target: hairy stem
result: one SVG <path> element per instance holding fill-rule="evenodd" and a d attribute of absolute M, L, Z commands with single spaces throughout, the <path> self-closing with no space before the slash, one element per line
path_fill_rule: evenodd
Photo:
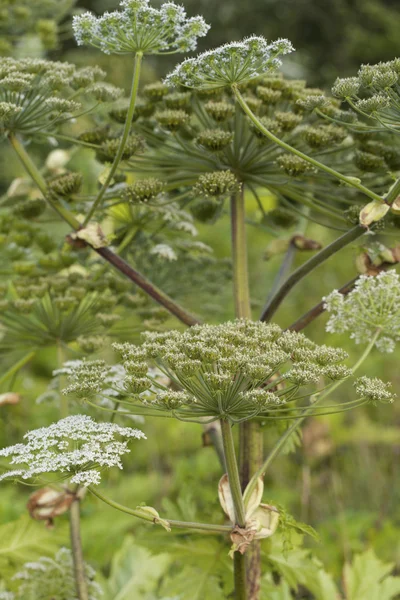
<path fill-rule="evenodd" d="M 209 524 L 205 523 L 188 522 L 166 519 L 161 519 L 164 521 L 172 528 L 201 530 L 218 533 L 227 533 L 233 530 L 231 526 Z M 97 490 L 92 487 L 88 487 L 89 491 L 100 500 L 107 504 L 111 507 L 125 513 L 151 523 L 157 523 L 157 519 L 149 514 L 145 514 L 138 509 L 133 509 L 124 506 L 106 497 Z"/>
<path fill-rule="evenodd" d="M 294 286 L 314 269 L 340 250 L 364 234 L 366 230 L 362 226 L 357 225 L 331 243 L 307 261 L 292 273 L 266 305 L 260 319 L 262 321 L 269 321 L 279 307 L 282 302 Z"/>
<path fill-rule="evenodd" d="M 225 461 L 235 514 L 236 522 L 239 527 L 244 528 L 246 524 L 245 512 L 238 466 L 236 458 L 234 443 L 231 424 L 225 418 L 220 421 L 224 449 Z M 248 574 L 246 557 L 237 551 L 234 554 L 234 572 L 235 600 L 248 600 L 248 596 L 247 592 L 248 586 Z"/>
<path fill-rule="evenodd" d="M 251 312 L 248 271 L 248 265 L 244 195 L 243 191 L 231 197 L 231 225 L 232 253 L 234 277 L 234 288 L 235 314 L 237 318 L 251 318 Z M 239 425 L 239 462 L 241 490 L 244 490 L 254 471 L 260 466 L 262 459 L 262 432 L 260 423 L 247 421 Z M 238 578 L 245 568 L 247 580 L 246 592 L 251 590 L 253 594 L 248 596 L 249 600 L 257 600 L 259 596 L 258 591 L 260 587 L 261 571 L 260 546 L 259 542 L 253 542 L 247 552 L 245 556 L 235 554 L 234 568 L 239 570 Z"/>
<path fill-rule="evenodd" d="M 307 416 L 313 411 L 314 407 L 339 387 L 347 379 L 343 379 L 335 383 L 315 400 L 312 405 L 305 409 L 300 417 L 293 422 L 293 423 L 278 440 L 275 445 L 249 483 L 246 492 L 244 500 L 246 501 L 250 496 L 256 485 L 257 479 L 264 476 L 270 465 L 283 448 L 289 438 L 298 428 Z M 352 368 L 353 375 L 366 359 L 373 348 L 382 330 L 378 329 L 373 336 L 370 342 L 361 356 Z"/>
<path fill-rule="evenodd" d="M 241 485 L 239 476 L 239 472 L 236 457 L 233 437 L 232 432 L 232 426 L 229 421 L 222 419 L 220 420 L 225 459 L 230 488 L 235 511 L 236 523 L 240 527 L 245 527 L 245 507 L 243 501 Z"/>
<path fill-rule="evenodd" d="M 235 596 L 235 600 L 248 600 L 248 597 L 246 589 L 246 563 L 243 559 L 243 556 L 239 552 L 235 552 L 233 557 L 234 573 Z"/>
<path fill-rule="evenodd" d="M 70 532 L 73 560 L 76 589 L 77 596 L 79 600 L 89 600 L 87 584 L 85 573 L 85 566 L 82 548 L 80 529 L 80 503 L 79 499 L 76 499 L 72 502 L 69 513 Z"/>
<path fill-rule="evenodd" d="M 344 183 L 357 189 L 373 200 L 376 200 L 382 202 L 383 198 L 371 190 L 362 185 L 356 177 L 348 177 L 337 171 L 312 158 L 283 141 L 276 136 L 265 127 L 251 110 L 238 89 L 236 85 L 232 85 L 233 92 L 238 102 L 242 109 L 259 131 L 265 135 L 269 139 L 277 144 L 282 148 L 287 151 L 298 156 L 315 167 L 326 172 Z"/>
<path fill-rule="evenodd" d="M 97 208 L 100 206 L 104 196 L 114 176 L 122 157 L 130 131 L 135 108 L 140 78 L 141 64 L 143 56 L 142 52 L 138 52 L 135 54 L 133 75 L 128 110 L 124 126 L 118 149 L 105 181 L 84 221 L 83 226 L 88 223 L 95 213 Z"/>
<path fill-rule="evenodd" d="M 201 323 L 198 319 L 184 309 L 169 296 L 157 287 L 143 275 L 128 264 L 119 256 L 113 253 L 109 248 L 103 247 L 94 250 L 101 256 L 123 274 L 137 285 L 159 304 L 163 306 L 172 314 L 178 318 L 182 322 L 189 326 Z"/>

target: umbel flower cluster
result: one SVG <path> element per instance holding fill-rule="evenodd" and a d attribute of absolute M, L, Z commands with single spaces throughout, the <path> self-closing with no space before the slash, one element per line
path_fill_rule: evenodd
<path fill-rule="evenodd" d="M 11 457 L 10 465 L 24 465 L 14 470 L 7 471 L 0 476 L 0 481 L 6 479 L 37 479 L 41 475 L 51 473 L 61 474 L 64 479 L 69 479 L 71 483 L 87 486 L 99 484 L 101 479 L 100 472 L 113 467 L 122 468 L 121 457 L 130 451 L 127 445 L 131 439 L 141 439 L 146 437 L 140 430 L 127 427 L 121 427 L 113 423 L 100 423 L 93 421 L 88 415 L 76 415 L 67 417 L 49 426 L 27 432 L 24 437 L 27 441 L 0 450 L 0 456 Z"/>
<path fill-rule="evenodd" d="M 391 61 L 379 63 L 375 65 L 362 65 L 356 77 L 338 78 L 332 89 L 333 95 L 346 101 L 357 114 L 375 120 L 375 128 L 377 123 L 382 129 L 400 133 L 400 110 L 399 106 L 400 96 L 400 59 L 397 58 Z"/>
<path fill-rule="evenodd" d="M 376 276 L 370 276 L 362 275 L 355 284 L 355 288 L 345 297 L 336 290 L 324 298 L 324 307 L 331 314 L 326 328 L 329 333 L 350 333 L 350 337 L 355 340 L 356 344 L 368 344 L 376 333 L 380 333 L 374 345 L 382 352 L 393 352 L 396 344 L 400 339 L 400 277 L 393 269 L 387 272 L 383 271 Z"/>
<path fill-rule="evenodd" d="M 291 52 L 295 49 L 287 39 L 280 39 L 271 43 L 261 36 L 251 36 L 240 42 L 233 42 L 200 54 L 195 58 L 190 58 L 178 65 L 165 79 L 166 85 L 181 86 L 203 90 L 207 90 L 229 86 L 233 84 L 246 83 L 281 65 L 280 56 Z"/>
<path fill-rule="evenodd" d="M 278 326 L 241 319 L 219 325 L 201 325 L 192 327 L 183 333 L 176 331 L 161 333 L 145 332 L 144 342 L 140 347 L 129 344 L 115 344 L 114 348 L 122 357 L 125 375 L 116 390 L 120 395 L 129 397 L 125 404 L 135 404 L 139 408 L 145 406 L 153 412 L 168 412 L 177 419 L 194 421 L 226 419 L 234 423 L 260 416 L 266 419 L 281 419 L 293 417 L 301 408 L 293 405 L 299 400 L 309 397 L 315 390 L 310 391 L 309 386 L 314 386 L 326 378 L 329 383 L 349 377 L 352 372 L 341 363 L 347 356 L 343 350 L 315 344 L 301 334 L 282 331 Z M 109 368 L 97 361 L 79 366 L 71 376 L 72 384 L 63 392 L 75 393 L 82 398 L 89 398 L 101 393 L 109 383 L 104 384 Z M 385 400 L 378 385 L 371 385 L 367 394 L 361 394 L 360 402 Z M 164 385 L 149 373 L 149 366 L 152 362 L 172 383 L 173 389 Z"/>
<path fill-rule="evenodd" d="M 41 598 L 45 600 L 52 598 L 72 599 L 76 598 L 76 586 L 73 569 L 73 561 L 71 551 L 66 548 L 61 548 L 53 558 L 49 557 L 41 557 L 37 561 L 25 563 L 21 569 L 13 576 L 13 582 L 18 583 L 18 589 L 15 593 L 11 592 L 0 592 L 0 600 L 37 600 Z M 85 564 L 84 570 L 88 589 L 88 600 L 100 600 L 103 594 L 103 590 L 95 580 L 96 573 L 90 565 Z"/>
<path fill-rule="evenodd" d="M 195 50 L 197 43 L 197 39 L 207 34 L 209 27 L 201 16 L 188 18 L 183 7 L 171 2 L 166 2 L 158 9 L 149 6 L 149 0 L 123 0 L 120 4 L 122 10 L 104 14 L 98 18 L 89 12 L 79 16 L 75 16 L 73 20 L 73 30 L 78 45 L 86 45 L 95 47 L 108 54 L 128 54 L 140 52 L 144 54 L 155 54 L 185 52 Z"/>
<path fill-rule="evenodd" d="M 97 67 L 76 68 L 73 64 L 36 59 L 15 59 L 7 57 L 0 59 L 0 130 L 4 133 L 17 132 L 25 134 L 43 134 L 76 117 L 84 110 L 89 111 L 100 103 L 113 101 L 123 94 L 121 90 L 103 81 L 106 73 Z"/>

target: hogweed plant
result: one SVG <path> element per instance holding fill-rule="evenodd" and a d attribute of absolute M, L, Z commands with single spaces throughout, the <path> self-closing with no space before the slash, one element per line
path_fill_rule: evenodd
<path fill-rule="evenodd" d="M 302 81 L 286 79 L 279 71 L 282 56 L 295 51 L 288 40 L 267 41 L 256 35 L 186 59 L 161 81 L 141 87 L 141 70 L 144 57 L 192 52 L 209 27 L 201 17 L 187 17 L 184 8 L 169 1 L 156 9 L 145 0 L 122 0 L 119 10 L 99 16 L 87 12 L 74 17 L 72 26 L 77 43 L 132 62 L 132 82 L 129 95 L 106 81 L 106 73 L 97 66 L 81 67 L 62 61 L 7 57 L 0 59 L 0 127 L 5 149 L 15 152 L 26 175 L 13 181 L 0 202 L 0 246 L 6 269 L 1 301 L 2 351 L 11 357 L 0 382 L 11 390 L 17 373 L 43 348 L 52 348 L 58 359 L 53 381 L 41 398 L 57 398 L 61 421 L 26 433 L 24 442 L 0 450 L 4 471 L 0 477 L 45 486 L 30 498 L 30 515 L 49 521 L 65 512 L 69 513 L 72 555 L 61 553 L 23 568 L 21 588 L 1 595 L 14 599 L 36 593 L 37 571 L 53 586 L 53 571 L 62 565 L 67 596 L 87 600 L 99 594 L 82 554 L 79 505 L 92 495 L 114 508 L 173 533 L 181 529 L 221 537 L 233 561 L 235 599 L 257 600 L 262 595 L 261 542 L 291 528 L 304 533 L 311 530 L 287 515 L 282 507 L 263 502 L 264 474 L 306 417 L 344 412 L 367 404 L 390 404 L 396 396 L 388 382 L 355 373 L 374 348 L 391 353 L 398 339 L 399 277 L 392 268 L 399 261 L 395 248 L 388 248 L 399 227 L 400 157 L 397 134 L 399 61 L 362 67 L 358 76 L 335 82 L 332 98 Z M 153 417 L 214 427 L 212 440 L 221 462 L 221 477 L 214 490 L 222 508 L 219 523 L 174 519 L 145 504 L 130 508 L 102 493 L 100 480 L 112 466 L 122 468 L 130 459 L 128 442 L 146 437 L 141 431 L 114 423 L 115 419 L 142 420 L 142 428 Z M 270 321 L 291 290 L 313 270 L 360 237 L 378 240 L 383 256 L 372 275 L 361 275 L 331 294 L 286 330 Z M 247 224 L 267 232 L 284 252 L 281 268 L 271 283 L 260 319 L 256 322 L 248 283 Z M 327 332 L 348 333 L 365 348 L 350 367 L 344 350 L 313 342 L 299 331 L 325 310 L 330 313 Z M 215 221 L 230 212 L 231 260 L 216 260 L 211 247 L 195 237 Z M 215 324 L 225 282 L 233 278 L 234 320 Z M 309 221 L 340 232 L 332 242 L 330 232 L 322 244 L 305 236 Z M 263 445 L 265 431 L 278 433 L 279 439 L 265 457 Z M 303 250 L 316 252 L 294 270 L 294 255 Z M 82 155 L 99 175 L 95 186 L 79 159 Z M 195 292 L 199 298 L 193 311 L 180 305 Z M 250 220 L 248 198 L 255 200 L 260 215 Z M 187 330 L 175 329 L 167 320 L 173 315 Z M 110 362 L 111 339 L 121 361 Z M 275 212 L 264 204 L 265 196 L 276 199 Z M 347 385 L 350 401 L 335 391 Z M 77 414 L 78 407 L 97 415 Z M 214 597 L 222 596 L 217 582 Z M 41 167 L 37 157 L 47 155 Z"/>

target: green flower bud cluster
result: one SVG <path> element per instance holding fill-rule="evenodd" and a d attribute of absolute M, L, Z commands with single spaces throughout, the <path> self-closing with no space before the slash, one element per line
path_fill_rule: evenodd
<path fill-rule="evenodd" d="M 70 172 L 54 177 L 48 181 L 48 185 L 49 193 L 57 196 L 61 196 L 65 198 L 68 198 L 73 195 L 79 193 L 83 182 L 83 177 L 81 173 L 74 172 Z"/>
<path fill-rule="evenodd" d="M 317 149 L 328 149 L 337 144 L 343 142 L 348 135 L 348 132 L 343 127 L 339 127 L 335 125 L 330 124 L 326 125 L 322 125 L 318 127 L 306 127 L 302 130 L 302 134 L 309 147 Z"/>
<path fill-rule="evenodd" d="M 180 109 L 167 109 L 165 110 L 161 110 L 156 112 L 154 116 L 159 125 L 167 130 L 173 132 L 178 131 L 181 127 L 187 123 L 190 117 L 184 110 Z"/>
<path fill-rule="evenodd" d="M 163 192 L 164 186 L 163 182 L 155 178 L 149 178 L 145 179 L 139 180 L 125 187 L 123 193 L 123 198 L 131 203 L 146 203 L 153 200 Z"/>
<path fill-rule="evenodd" d="M 330 316 L 326 329 L 329 333 L 349 333 L 356 344 L 368 344 L 378 330 L 380 334 L 374 345 L 382 352 L 394 352 L 396 342 L 400 340 L 400 276 L 393 270 L 387 272 L 383 271 L 376 276 L 360 276 L 353 290 L 346 297 L 334 290 L 330 295 L 324 298 L 324 305 Z"/>
<path fill-rule="evenodd" d="M 221 129 L 206 129 L 201 132 L 196 139 L 197 143 L 207 149 L 213 152 L 217 152 L 221 150 L 227 146 L 231 143 L 233 139 L 233 135 L 231 132 L 225 131 Z"/>
<path fill-rule="evenodd" d="M 303 159 L 295 155 L 291 154 L 283 154 L 277 158 L 276 162 L 284 172 L 288 175 L 292 177 L 296 177 L 309 173 L 313 173 L 316 169 L 309 163 Z"/>
<path fill-rule="evenodd" d="M 333 95 L 346 101 L 360 115 L 376 121 L 373 126 L 375 132 L 377 126 L 383 130 L 388 130 L 399 133 L 400 129 L 400 59 L 393 60 L 372 65 L 362 65 L 356 77 L 337 79 L 332 89 Z M 367 120 L 364 124 L 364 130 L 371 129 L 371 123 Z"/>
<path fill-rule="evenodd" d="M 69 63 L 53 62 L 40 59 L 24 59 L 0 58 L 0 128 L 3 133 L 18 132 L 27 135 L 32 135 L 37 131 L 48 133 L 59 125 L 79 115 L 85 104 L 85 111 L 90 110 L 90 102 L 93 109 L 98 102 L 108 102 L 116 99 L 121 95 L 122 91 L 102 81 L 106 74 L 97 67 L 84 67 L 80 69 Z"/>
<path fill-rule="evenodd" d="M 206 35 L 209 29 L 203 18 L 199 16 L 188 18 L 184 8 L 172 2 L 166 2 L 158 9 L 151 7 L 148 0 L 121 0 L 121 11 L 107 12 L 99 18 L 88 12 L 73 18 L 73 31 L 78 45 L 94 46 L 107 54 L 130 54 L 140 52 L 144 54 L 156 54 L 186 52 L 195 50 L 197 45 L 197 39 Z"/>
<path fill-rule="evenodd" d="M 315 392 L 312 388 L 322 380 L 337 381 L 351 377 L 351 370 L 340 364 L 347 355 L 343 350 L 315 344 L 301 334 L 283 331 L 277 326 L 242 319 L 214 326 L 202 325 L 192 327 L 184 332 L 172 331 L 160 333 L 145 332 L 142 346 L 127 344 L 115 344 L 114 348 L 121 356 L 125 374 L 113 389 L 115 393 L 125 395 L 134 414 L 135 406 L 155 411 L 168 411 L 181 420 L 193 420 L 226 418 L 234 423 L 260 416 L 266 419 L 284 419 L 301 409 L 295 403 Z M 112 367 L 96 364 L 86 363 L 83 373 L 81 366 L 71 371 L 72 384 L 65 393 L 75 393 L 82 397 L 99 394 L 104 387 L 105 378 Z M 373 399 L 369 387 L 386 386 L 382 382 L 376 383 L 364 378 L 365 384 L 356 386 L 361 402 L 379 399 L 377 392 Z M 173 390 L 156 382 L 149 367 L 152 363 L 174 383 Z M 381 393 L 382 400 L 388 399 Z"/>
<path fill-rule="evenodd" d="M 104 141 L 96 152 L 96 158 L 101 162 L 112 162 L 120 145 L 120 138 L 111 138 Z M 144 139 L 140 136 L 132 133 L 127 139 L 122 156 L 122 160 L 127 160 L 133 156 L 143 153 L 145 149 Z"/>
<path fill-rule="evenodd" d="M 193 188 L 192 192 L 194 196 L 210 197 L 219 198 L 229 195 L 234 194 L 240 190 L 241 186 L 233 173 L 229 171 L 218 171 L 210 173 L 206 173 L 200 176 Z"/>
<path fill-rule="evenodd" d="M 208 114 L 214 121 L 218 123 L 223 122 L 232 117 L 235 112 L 235 108 L 234 105 L 226 101 L 219 101 L 211 100 L 205 103 L 204 108 Z"/>

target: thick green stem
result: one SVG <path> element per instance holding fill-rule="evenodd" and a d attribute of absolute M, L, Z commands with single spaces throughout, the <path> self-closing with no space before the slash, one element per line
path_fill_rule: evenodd
<path fill-rule="evenodd" d="M 243 191 L 231 197 L 231 229 L 234 284 L 235 316 L 239 318 L 251 318 L 251 311 L 249 287 L 245 205 Z M 250 477 L 261 464 L 263 452 L 262 448 L 263 442 L 262 430 L 259 423 L 247 421 L 239 425 L 239 461 L 241 490 L 244 490 Z M 235 553 L 234 567 L 236 576 L 241 580 L 241 573 L 244 569 L 247 574 L 246 594 L 250 591 L 249 600 L 257 600 L 259 596 L 261 573 L 260 546 L 259 542 L 253 542 L 244 557 Z M 237 568 L 240 572 L 236 575 Z"/>
<path fill-rule="evenodd" d="M 243 501 L 242 492 L 237 461 L 236 458 L 234 443 L 232 432 L 232 426 L 229 421 L 221 418 L 221 428 L 224 450 L 225 460 L 231 493 L 234 506 L 236 520 L 236 524 L 240 527 L 244 528 L 246 523 L 245 514 L 245 507 Z"/>
<path fill-rule="evenodd" d="M 85 566 L 82 548 L 80 529 L 80 503 L 79 499 L 75 499 L 71 504 L 69 516 L 71 544 L 72 550 L 74 570 L 77 598 L 80 600 L 89 600 L 86 576 L 85 573 Z"/>
<path fill-rule="evenodd" d="M 122 157 L 130 131 L 134 113 L 139 85 L 141 66 L 143 55 L 142 51 L 135 54 L 134 65 L 134 69 L 128 109 L 124 126 L 118 149 L 105 181 L 84 221 L 84 226 L 88 223 L 95 213 L 97 208 L 100 206 L 104 196 L 114 176 Z"/>
<path fill-rule="evenodd" d="M 235 514 L 236 523 L 239 527 L 244 528 L 246 524 L 245 509 L 243 498 L 238 466 L 236 458 L 234 443 L 231 424 L 225 418 L 220 421 L 224 449 L 225 461 Z M 248 600 L 247 590 L 248 586 L 247 573 L 247 565 L 246 556 L 237 551 L 234 554 L 234 573 L 235 595 L 235 600 Z"/>
<path fill-rule="evenodd" d="M 249 289 L 247 248 L 245 214 L 245 205 L 243 191 L 242 191 L 231 197 L 231 224 L 232 252 L 234 283 L 235 312 L 237 318 L 251 318 L 251 313 Z"/>
<path fill-rule="evenodd" d="M 282 302 L 291 290 L 296 284 L 313 270 L 337 252 L 364 234 L 366 229 L 358 225 L 353 228 L 338 238 L 307 261 L 291 274 L 276 293 L 270 300 L 266 306 L 260 318 L 261 321 L 269 321 L 279 307 Z"/>
<path fill-rule="evenodd" d="M 233 530 L 231 526 L 209 524 L 205 523 L 188 522 L 166 519 L 161 519 L 164 521 L 172 528 L 201 530 L 218 533 L 227 533 Z M 157 518 L 148 514 L 143 513 L 140 509 L 133 509 L 124 506 L 102 495 L 97 489 L 90 487 L 89 491 L 100 500 L 115 509 L 130 515 L 154 524 L 157 523 Z"/>
<path fill-rule="evenodd" d="M 356 177 L 348 177 L 337 171 L 312 158 L 283 141 L 268 130 L 260 121 L 248 106 L 236 85 L 232 85 L 233 92 L 239 104 L 245 113 L 260 132 L 264 134 L 269 139 L 277 144 L 285 150 L 301 158 L 311 164 L 315 167 L 326 172 L 344 183 L 357 189 L 373 200 L 376 200 L 382 202 L 383 198 L 371 190 L 362 185 Z"/>
<path fill-rule="evenodd" d="M 246 580 L 246 562 L 242 559 L 244 558 L 239 552 L 235 552 L 233 557 L 234 569 L 235 600 L 248 600 Z"/>
<path fill-rule="evenodd" d="M 314 407 L 339 387 L 346 379 L 338 381 L 330 387 L 314 401 L 312 405 L 303 410 L 302 415 L 297 419 L 292 424 L 279 439 L 261 466 L 252 478 L 247 487 L 244 500 L 246 501 L 250 496 L 256 485 L 257 479 L 264 476 L 270 465 L 282 449 L 293 432 L 297 430 L 306 417 L 313 411 Z M 373 348 L 381 332 L 378 328 L 362 355 L 352 368 L 352 373 L 354 374 L 362 364 L 368 356 Z"/>

